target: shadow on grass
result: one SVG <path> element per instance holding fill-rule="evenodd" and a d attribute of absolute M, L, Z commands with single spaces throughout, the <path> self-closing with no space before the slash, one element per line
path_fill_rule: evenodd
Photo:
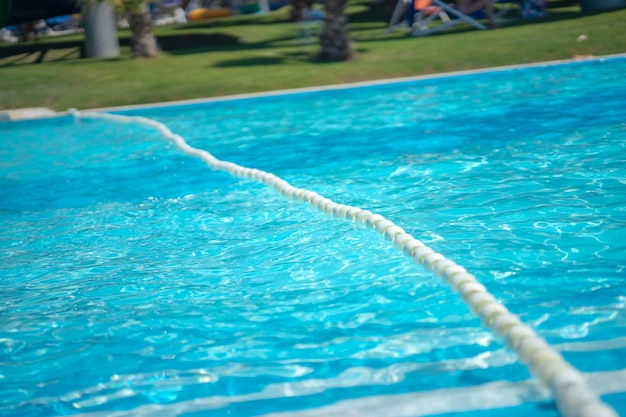
<path fill-rule="evenodd" d="M 250 66 L 254 66 L 275 65 L 284 63 L 285 59 L 281 57 L 250 57 L 234 60 L 226 60 L 213 64 L 212 67 L 220 67 L 224 68 L 229 67 Z"/>
<path fill-rule="evenodd" d="M 0 59 L 15 57 L 16 61 L 20 61 L 35 54 L 39 54 L 38 58 L 32 63 L 39 63 L 43 62 L 46 56 L 50 51 L 55 50 L 75 49 L 82 50 L 82 41 L 58 41 L 56 42 L 35 42 L 23 44 L 14 44 L 0 48 Z M 7 66 L 5 64 L 1 66 Z"/>
<path fill-rule="evenodd" d="M 580 2 L 579 0 L 551 0 L 547 2 L 548 8 L 549 9 L 554 9 L 559 8 L 572 7 L 579 6 Z"/>
<path fill-rule="evenodd" d="M 369 23 L 378 22 L 378 23 L 387 21 L 386 13 L 384 10 L 384 3 L 373 3 L 373 2 L 369 4 L 362 4 L 362 6 L 366 6 L 366 9 L 357 12 L 349 13 L 348 19 L 350 23 Z"/>
<path fill-rule="evenodd" d="M 72 60 L 85 57 L 83 39 L 73 41 L 52 41 L 18 44 L 0 47 L 0 59 L 4 60 L 0 67 L 15 65 L 37 64 L 45 61 L 50 62 Z M 163 36 L 157 36 L 157 40 L 161 49 L 165 52 L 173 54 L 184 54 L 208 52 L 215 50 L 224 50 L 249 49 L 249 46 L 241 45 L 238 37 L 228 34 L 214 33 L 212 34 L 179 34 Z M 121 48 L 130 47 L 130 37 L 120 37 L 119 42 Z M 69 52 L 62 54 L 52 54 L 53 50 L 58 52 L 68 50 Z M 52 58 L 45 59 L 49 55 L 56 55 Z M 38 56 L 33 60 L 34 55 Z"/>
<path fill-rule="evenodd" d="M 302 51 L 292 51 L 290 52 L 274 53 L 273 55 L 269 56 L 250 57 L 238 59 L 219 61 L 209 66 L 213 67 L 220 68 L 254 66 L 262 66 L 277 65 L 292 62 L 316 62 L 316 54 Z"/>
<path fill-rule="evenodd" d="M 233 49 L 240 49 L 241 45 L 238 37 L 229 34 L 217 33 L 212 33 L 208 34 L 177 34 L 165 36 L 156 36 L 160 47 L 164 51 L 176 55 L 203 52 L 208 52 L 214 50 L 222 50 L 226 48 Z M 125 45 L 129 44 L 129 39 L 125 39 Z"/>

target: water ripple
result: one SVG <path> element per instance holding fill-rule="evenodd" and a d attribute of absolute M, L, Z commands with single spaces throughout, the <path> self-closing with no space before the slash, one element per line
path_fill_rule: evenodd
<path fill-rule="evenodd" d="M 502 343 L 487 332 L 445 284 L 418 268 L 380 236 L 348 221 L 330 218 L 305 205 L 287 201 L 266 187 L 209 170 L 201 163 L 180 154 L 155 133 L 140 126 L 63 119 L 0 125 L 9 138 L 0 151 L 0 416 L 109 415 L 177 415 L 209 412 L 217 417 L 288 414 L 420 415 L 506 407 L 514 415 L 553 416 L 545 396 Z M 298 187 L 308 188 L 337 201 L 379 212 L 437 250 L 471 270 L 493 294 L 555 346 L 603 392 L 624 392 L 624 293 L 626 202 L 623 60 L 613 66 L 601 62 L 492 74 L 294 96 L 287 106 L 285 97 L 138 111 L 163 122 L 190 141 L 224 159 L 274 172 Z"/>

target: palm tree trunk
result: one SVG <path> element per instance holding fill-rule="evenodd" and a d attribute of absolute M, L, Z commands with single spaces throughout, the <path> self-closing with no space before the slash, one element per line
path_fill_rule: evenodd
<path fill-rule="evenodd" d="M 133 58 L 142 57 L 157 57 L 159 54 L 159 49 L 151 28 L 151 19 L 150 14 L 146 11 L 142 12 L 132 12 L 129 16 L 129 27 L 132 33 L 131 44 Z"/>
<path fill-rule="evenodd" d="M 349 59 L 353 53 L 352 43 L 348 31 L 348 23 L 345 11 L 347 0 L 324 0 L 325 12 L 325 18 L 320 40 L 321 49 L 319 59 L 326 61 L 343 61 Z"/>

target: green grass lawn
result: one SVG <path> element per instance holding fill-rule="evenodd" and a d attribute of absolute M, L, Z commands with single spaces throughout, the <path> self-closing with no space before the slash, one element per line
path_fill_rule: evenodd
<path fill-rule="evenodd" d="M 43 39 L 37 42 L 21 44 L 0 44 L 0 109 L 44 106 L 57 110 L 91 108 L 146 103 L 361 81 L 563 59 L 591 55 L 596 56 L 626 52 L 626 10 L 592 14 L 584 14 L 570 1 L 551 1 L 550 17 L 538 20 L 514 21 L 497 30 L 481 31 L 468 28 L 434 36 L 414 38 L 401 30 L 387 34 L 383 7 L 364 0 L 354 0 L 349 6 L 350 32 L 358 51 L 353 61 L 321 64 L 314 59 L 319 48 L 315 43 L 306 44 L 296 38 L 295 24 L 287 21 L 287 8 L 262 16 L 238 16 L 182 25 L 154 28 L 163 52 L 159 58 L 138 60 L 130 59 L 127 30 L 119 32 L 123 55 L 117 60 L 80 59 L 82 35 Z M 587 40 L 578 41 L 579 35 L 587 35 Z"/>

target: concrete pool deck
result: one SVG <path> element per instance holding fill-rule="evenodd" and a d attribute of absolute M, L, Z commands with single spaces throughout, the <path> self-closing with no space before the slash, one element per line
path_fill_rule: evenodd
<path fill-rule="evenodd" d="M 22 120 L 44 118 L 49 117 L 53 117 L 58 115 L 58 113 L 50 109 L 43 107 L 38 107 L 34 108 L 29 108 L 15 109 L 0 111 L 0 121 L 9 121 Z"/>

